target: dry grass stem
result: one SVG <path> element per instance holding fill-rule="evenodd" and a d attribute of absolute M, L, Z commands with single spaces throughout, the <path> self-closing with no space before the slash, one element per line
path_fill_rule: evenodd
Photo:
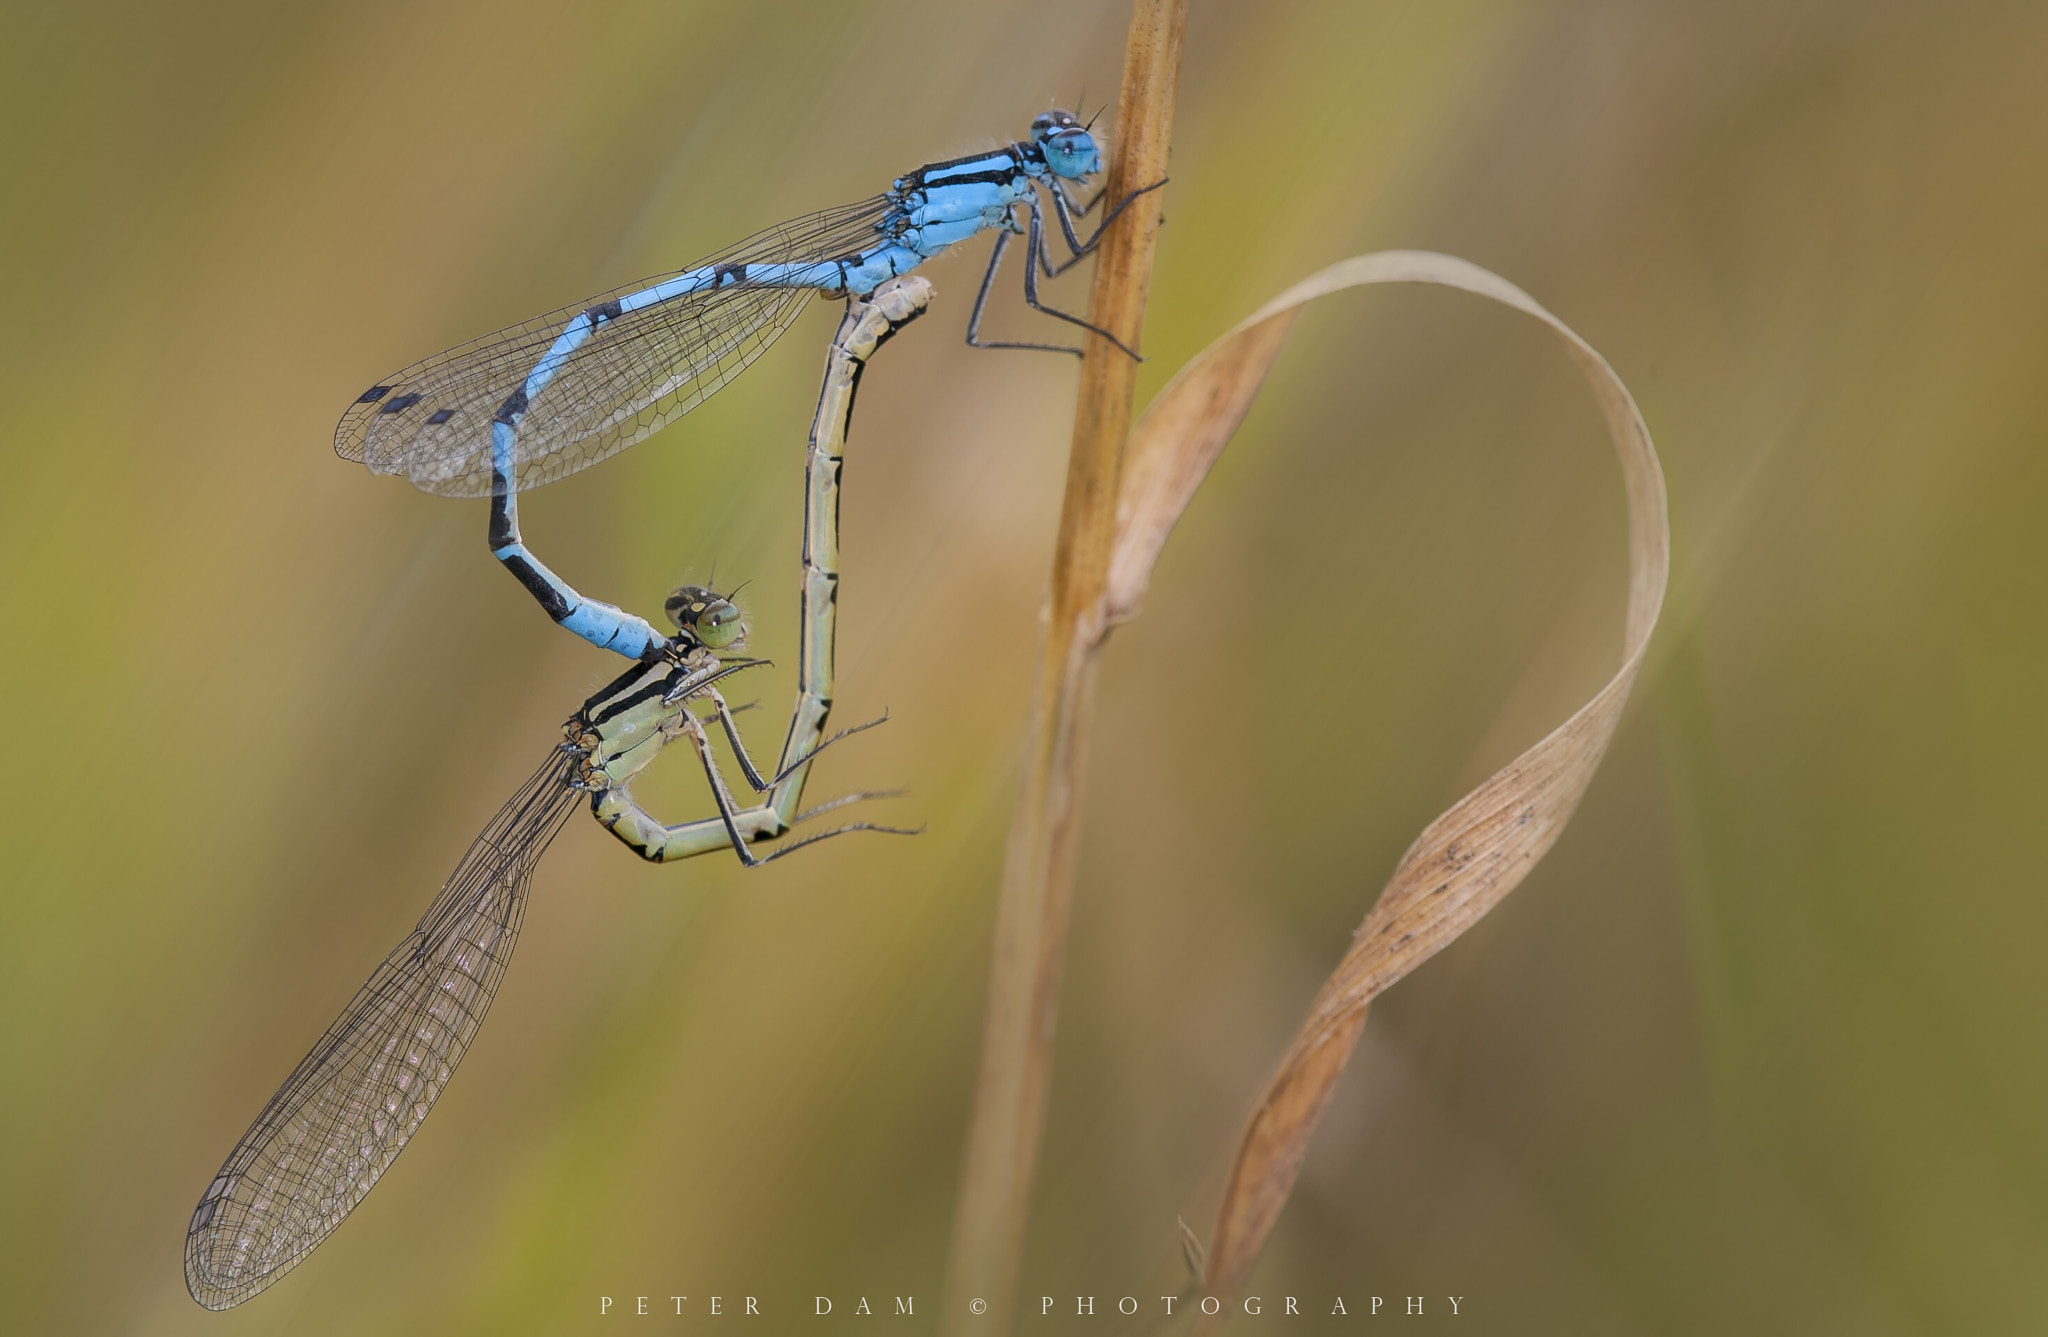
<path fill-rule="evenodd" d="M 1210 1245 L 1206 1292 L 1224 1300 L 1218 1317 L 1199 1321 L 1197 1332 L 1211 1331 L 1228 1315 L 1293 1187 L 1308 1141 L 1362 1029 L 1370 1000 L 1451 941 L 1500 901 L 1554 843 L 1596 770 L 1617 725 L 1660 609 L 1668 577 L 1669 537 L 1663 478 L 1645 424 L 1625 386 L 1597 351 L 1520 289 L 1488 271 L 1452 257 L 1424 252 L 1385 252 L 1341 261 L 1284 293 L 1191 361 L 1150 407 L 1128 443 L 1106 613 L 1112 622 L 1136 615 L 1154 562 L 1174 524 L 1250 406 L 1301 305 L 1348 287 L 1395 282 L 1438 284 L 1476 293 L 1533 316 L 1559 335 L 1594 391 L 1618 451 L 1628 500 L 1630 585 L 1621 664 L 1607 685 L 1564 723 L 1434 820 L 1407 851 L 1314 1004 L 1252 1114 L 1229 1175 Z"/>
<path fill-rule="evenodd" d="M 1050 582 L 1047 622 L 998 907 L 983 1047 L 948 1271 L 945 1330 L 1000 1337 L 1014 1322 L 1017 1277 L 1042 1131 L 1059 981 L 1069 912 L 1095 648 L 1100 641 L 1121 456 L 1130 425 L 1136 365 L 1107 340 L 1087 335 L 1064 501 Z M 1136 0 L 1126 48 L 1115 143 L 1105 190 L 1111 202 L 1164 177 L 1186 18 L 1186 0 Z M 1139 346 L 1161 200 L 1157 191 L 1141 196 L 1106 234 L 1097 257 L 1088 318 L 1132 347 Z M 968 1302 L 979 1299 L 986 1317 L 972 1318 Z"/>

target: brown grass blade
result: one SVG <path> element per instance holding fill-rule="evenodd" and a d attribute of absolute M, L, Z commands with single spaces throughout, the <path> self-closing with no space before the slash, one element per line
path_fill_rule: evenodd
<path fill-rule="evenodd" d="M 999 899 L 982 1052 L 949 1261 L 944 1331 L 1002 1337 L 1016 1321 L 1015 1293 L 1042 1131 L 1081 807 L 1095 650 L 1099 646 L 1121 458 L 1130 427 L 1136 364 L 1101 336 L 1087 335 L 1064 500 L 1048 595 L 1048 615 Z M 1111 202 L 1164 178 L 1188 0 L 1135 0 L 1125 55 L 1115 142 L 1105 192 Z M 1097 255 L 1088 319 L 1133 348 L 1139 345 L 1163 193 L 1141 195 L 1106 233 Z"/>
<path fill-rule="evenodd" d="M 1164 540 L 1250 406 L 1300 306 L 1317 297 L 1355 286 L 1395 282 L 1436 284 L 1479 294 L 1532 316 L 1557 333 L 1589 382 L 1615 443 L 1627 490 L 1630 582 L 1621 666 L 1602 690 L 1560 726 L 1433 821 L 1407 851 L 1314 1004 L 1252 1114 L 1231 1170 L 1210 1245 L 1206 1289 L 1224 1300 L 1218 1319 L 1201 1321 L 1196 1331 L 1210 1331 L 1231 1308 L 1289 1196 L 1313 1130 L 1361 1031 L 1370 1000 L 1443 947 L 1500 901 L 1554 843 L 1588 784 L 1616 728 L 1662 603 L 1669 570 L 1669 534 L 1662 474 L 1647 429 L 1626 387 L 1596 350 L 1524 292 L 1493 273 L 1453 257 L 1424 252 L 1384 252 L 1345 260 L 1290 289 L 1205 350 L 1175 377 L 1135 428 L 1127 449 L 1105 614 L 1112 623 L 1135 616 Z"/>

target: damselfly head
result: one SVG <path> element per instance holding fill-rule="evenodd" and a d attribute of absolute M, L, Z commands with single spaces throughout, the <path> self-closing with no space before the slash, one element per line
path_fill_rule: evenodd
<path fill-rule="evenodd" d="M 736 647 L 743 642 L 746 631 L 739 609 L 728 599 L 704 587 L 682 586 L 672 592 L 665 602 L 665 613 L 674 625 L 687 637 L 713 651 L 722 651 Z"/>
<path fill-rule="evenodd" d="M 1054 109 L 1040 115 L 1031 124 L 1032 135 L 1049 170 L 1059 177 L 1079 180 L 1101 170 L 1101 156 L 1089 129 L 1068 111 Z"/>

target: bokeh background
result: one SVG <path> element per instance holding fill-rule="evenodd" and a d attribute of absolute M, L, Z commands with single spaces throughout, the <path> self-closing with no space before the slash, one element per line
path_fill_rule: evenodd
<path fill-rule="evenodd" d="M 515 969 L 461 1076 L 392 1175 L 310 1263 L 249 1306 L 215 1317 L 185 1297 L 179 1255 L 189 1210 L 234 1139 L 613 662 L 554 630 L 484 552 L 484 506 L 425 497 L 328 452 L 337 414 L 375 376 L 461 339 L 705 253 L 774 220 L 872 193 L 911 165 L 1000 143 L 1048 104 L 1113 100 L 1126 10 L 1120 3 L 7 5 L 0 43 L 0 557 L 8 611 L 0 651 L 0 1326 L 17 1333 L 552 1333 L 711 1328 L 708 1296 L 762 1296 L 776 1332 L 901 1294 L 933 1329 L 979 1031 L 992 908 L 1072 406 L 1069 362 L 960 346 L 981 250 L 932 266 L 939 308 L 869 373 L 846 478 L 840 709 L 895 718 L 822 765 L 818 791 L 901 783 L 917 840 L 848 838 L 753 874 L 722 858 L 648 868 L 578 817 L 542 868 Z M 1637 393 L 1669 470 L 1675 579 L 1650 662 L 1610 758 L 1557 849 L 1503 908 L 1379 1004 L 1252 1289 L 1306 1304 L 1428 1295 L 1424 1328 L 1526 1333 L 2019 1333 L 2048 1322 L 2043 831 L 2048 501 L 2047 10 L 1987 3 L 1195 3 L 1140 394 L 1280 287 L 1344 255 L 1396 245 L 1455 251 L 1516 280 L 1600 346 Z M 1596 413 L 1558 347 L 1527 321 L 1455 293 L 1378 290 L 1321 303 L 1165 555 L 1145 616 L 1108 647 L 1028 1294 L 1153 1297 L 1179 1287 L 1175 1215 L 1205 1228 L 1240 1121 L 1349 932 L 1420 825 L 1588 696 L 1616 660 L 1624 573 L 1620 491 Z M 834 310 L 822 302 L 749 376 L 658 440 L 527 500 L 528 540 L 582 589 L 647 613 L 683 578 L 745 579 L 756 647 L 790 660 L 803 435 Z M 692 1296 L 685 1321 L 598 1317 L 598 1296 Z M 677 817 L 709 809 L 680 759 L 645 790 Z M 751 727 L 773 742 L 791 683 L 778 669 Z M 1008 288 L 994 330 L 1041 334 Z"/>

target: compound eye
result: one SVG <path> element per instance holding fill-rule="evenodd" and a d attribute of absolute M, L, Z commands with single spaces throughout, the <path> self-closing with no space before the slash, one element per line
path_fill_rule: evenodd
<path fill-rule="evenodd" d="M 696 631 L 699 638 L 708 648 L 715 650 L 725 649 L 733 644 L 743 631 L 740 612 L 734 605 L 719 599 L 697 616 Z"/>
<path fill-rule="evenodd" d="M 1070 179 L 1084 176 L 1100 169 L 1099 154 L 1091 135 L 1083 129 L 1076 128 L 1059 131 L 1046 142 L 1044 153 L 1048 165 L 1056 174 Z"/>
<path fill-rule="evenodd" d="M 703 587 L 683 586 L 673 591 L 665 601 L 664 610 L 669 620 L 681 631 L 706 645 L 730 644 L 739 634 L 739 611 L 730 601 Z M 723 634 L 723 642 L 714 642 L 713 637 Z"/>

